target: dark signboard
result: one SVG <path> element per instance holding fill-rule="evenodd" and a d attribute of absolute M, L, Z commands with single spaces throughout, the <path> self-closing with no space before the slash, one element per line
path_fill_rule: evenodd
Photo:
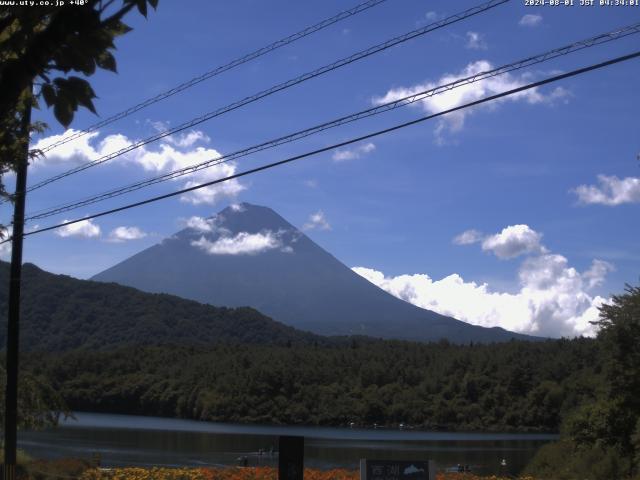
<path fill-rule="evenodd" d="M 374 460 L 364 459 L 360 461 L 360 480 L 431 480 L 435 479 L 435 467 L 432 461 L 406 461 L 384 460 Z"/>
<path fill-rule="evenodd" d="M 304 456 L 304 437 L 290 436 L 279 436 L 279 452 L 278 475 L 278 480 L 303 480 Z"/>

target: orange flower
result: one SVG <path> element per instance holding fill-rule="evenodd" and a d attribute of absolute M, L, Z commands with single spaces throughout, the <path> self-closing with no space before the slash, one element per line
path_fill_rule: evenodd
<path fill-rule="evenodd" d="M 85 471 L 79 480 L 278 480 L 278 468 L 270 467 L 258 467 L 198 468 L 161 468 L 157 467 L 149 468 L 131 467 L 127 468 L 101 469 L 90 469 Z M 359 480 L 359 474 L 358 470 L 335 469 L 326 471 L 306 468 L 304 474 L 305 480 Z M 436 480 L 510 480 L 504 477 L 492 476 L 480 476 L 470 473 L 445 473 L 437 473 Z M 519 480 L 536 480 L 532 477 L 520 477 Z"/>

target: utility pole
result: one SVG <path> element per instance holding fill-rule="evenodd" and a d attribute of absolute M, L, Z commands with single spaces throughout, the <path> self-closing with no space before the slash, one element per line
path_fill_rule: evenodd
<path fill-rule="evenodd" d="M 24 148 L 16 164 L 16 186 L 14 196 L 14 207 L 9 294 L 9 305 L 7 331 L 6 370 L 7 371 L 5 401 L 4 464 L 4 480 L 15 480 L 17 437 L 17 411 L 19 340 L 20 295 L 21 283 L 23 242 L 27 173 L 29 154 L 29 144 L 32 101 L 32 88 L 31 85 L 26 93 L 24 109 L 20 127 L 21 138 L 24 139 Z"/>

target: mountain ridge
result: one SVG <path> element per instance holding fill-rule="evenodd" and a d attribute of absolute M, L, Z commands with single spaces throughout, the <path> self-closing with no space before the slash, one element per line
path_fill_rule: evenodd
<path fill-rule="evenodd" d="M 125 286 L 95 282 L 47 272 L 27 262 L 23 267 L 23 280 L 21 308 L 21 348 L 28 350 L 63 351 L 76 349 L 101 350 L 116 347 L 169 344 L 206 347 L 217 344 L 274 344 L 279 345 L 328 343 L 328 339 L 281 324 L 248 307 L 232 309 L 202 304 L 172 295 L 147 293 Z M 0 260 L 0 281 L 6 288 L 0 288 L 0 307 L 6 312 L 9 275 L 9 264 Z M 0 326 L 0 345 L 6 344 L 6 326 Z M 1 323 L 6 325 L 6 313 Z"/>
<path fill-rule="evenodd" d="M 514 339 L 533 340 L 537 338 L 506 331 L 500 327 L 486 328 L 472 325 L 413 305 L 395 297 L 362 278 L 270 208 L 244 203 L 228 207 L 212 217 L 190 226 L 102 272 L 91 278 L 97 281 L 114 282 L 155 293 L 167 293 L 209 304 L 233 307 L 248 305 L 285 324 L 322 335 L 364 335 L 376 338 L 428 341 L 444 339 L 459 343 L 473 341 L 488 342 Z"/>

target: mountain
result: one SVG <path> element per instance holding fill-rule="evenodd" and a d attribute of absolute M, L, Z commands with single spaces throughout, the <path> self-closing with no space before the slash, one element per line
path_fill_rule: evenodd
<path fill-rule="evenodd" d="M 67 276 L 48 273 L 31 264 L 24 264 L 23 271 L 20 336 L 22 348 L 29 350 L 63 351 L 80 348 L 94 350 L 116 347 L 166 344 L 210 347 L 215 344 L 321 344 L 327 341 L 321 337 L 297 330 L 274 321 L 251 308 L 219 308 L 170 295 L 145 293 L 129 287 L 76 279 Z M 9 275 L 9 264 L 0 261 L 0 310 L 6 313 Z M 4 317 L 0 329 L 0 345 L 6 345 L 6 317 Z"/>
<path fill-rule="evenodd" d="M 285 324 L 324 335 L 366 335 L 374 337 L 426 341 L 445 339 L 455 342 L 487 342 L 534 338 L 513 333 L 500 328 L 482 328 L 417 307 L 394 297 L 358 275 L 269 208 L 245 203 L 228 207 L 210 219 L 195 222 L 189 227 L 95 276 L 93 280 L 118 283 L 150 292 L 167 293 L 209 304 L 233 307 L 250 306 Z"/>

